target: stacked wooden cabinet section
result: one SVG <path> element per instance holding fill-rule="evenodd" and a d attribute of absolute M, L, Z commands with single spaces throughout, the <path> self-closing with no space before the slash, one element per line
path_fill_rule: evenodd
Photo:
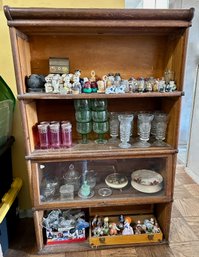
<path fill-rule="evenodd" d="M 60 209 L 73 209 L 82 208 L 86 211 L 88 220 L 94 214 L 104 215 L 135 214 L 146 215 L 151 212 L 157 220 L 163 234 L 163 242 L 168 242 L 174 186 L 178 140 L 181 99 L 183 92 L 183 81 L 188 32 L 193 16 L 193 9 L 152 10 L 98 9 L 59 9 L 37 8 L 14 8 L 6 6 L 5 11 L 9 26 L 20 108 L 22 117 L 26 155 L 35 226 L 37 244 L 40 252 L 52 252 L 86 250 L 92 249 L 89 243 L 89 239 L 80 243 L 46 245 L 45 232 L 41 225 L 44 214 L 47 210 Z M 116 112 L 133 112 L 144 111 L 148 112 L 163 111 L 169 115 L 166 141 L 168 145 L 164 147 L 134 148 L 122 149 L 117 146 L 97 145 L 93 142 L 84 145 L 78 144 L 78 135 L 75 128 L 74 99 L 89 99 L 107 98 L 109 111 Z M 102 94 L 94 93 L 90 94 L 68 95 L 40 93 L 26 93 L 25 77 L 34 74 L 49 74 L 48 65 L 49 57 L 68 57 L 70 62 L 70 71 L 81 69 L 83 76 L 90 76 L 91 70 L 95 70 L 99 78 L 110 72 L 120 72 L 122 76 L 127 79 L 131 77 L 148 77 L 161 78 L 166 70 L 174 71 L 177 90 L 173 92 L 158 92 L 111 94 Z M 83 199 L 77 196 L 72 201 L 61 201 L 57 198 L 49 201 L 42 200 L 40 189 L 44 171 L 43 167 L 51 167 L 48 175 L 58 177 L 58 172 L 62 176 L 69 164 L 80 165 L 85 160 L 95 169 L 102 183 L 108 174 L 103 174 L 107 164 L 109 166 L 117 162 L 119 166 L 119 172 L 130 178 L 132 171 L 140 169 L 149 169 L 157 171 L 164 179 L 164 186 L 161 191 L 153 194 L 141 193 L 131 187 L 130 182 L 126 189 L 116 190 L 108 197 L 102 197 L 96 193 L 91 199 Z M 70 120 L 73 126 L 73 138 L 74 146 L 68 149 L 39 150 L 35 146 L 33 128 L 39 121 Z M 143 243 L 154 244 L 153 238 L 143 241 L 135 240 L 130 240 L 131 244 Z M 102 239 L 95 244 L 106 247 L 106 239 Z M 117 241 L 124 244 L 130 242 L 121 239 Z M 135 123 L 134 123 L 134 137 L 137 133 Z M 118 244 L 113 242 L 114 246 Z"/>

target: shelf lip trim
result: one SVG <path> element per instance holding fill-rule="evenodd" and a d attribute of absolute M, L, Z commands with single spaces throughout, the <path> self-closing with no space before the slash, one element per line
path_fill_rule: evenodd
<path fill-rule="evenodd" d="M 70 203 L 64 202 L 57 202 L 41 203 L 38 205 L 34 205 L 34 209 L 35 211 L 42 210 L 48 210 L 54 208 L 64 209 L 67 208 L 77 208 L 77 203 L 79 208 L 79 206 L 81 206 L 80 208 L 90 208 L 99 207 L 114 206 L 118 205 L 118 201 L 121 205 L 131 204 L 135 205 L 148 204 L 168 203 L 172 202 L 172 201 L 171 197 L 167 196 L 153 196 L 151 193 L 151 199 L 148 198 L 150 197 L 141 196 L 143 197 L 134 197 L 133 199 L 129 198 L 117 198 L 97 199 L 90 199 L 90 201 L 83 200 L 71 202 Z"/>
<path fill-rule="evenodd" d="M 169 148 L 162 149 L 158 148 L 138 150 L 135 148 L 128 149 L 127 151 L 122 151 L 122 149 L 118 148 L 109 150 L 111 149 L 104 150 L 106 149 L 98 150 L 98 151 L 94 153 L 94 149 L 88 150 L 87 149 L 86 156 L 85 155 L 85 149 L 84 149 L 77 151 L 70 152 L 64 151 L 54 151 L 36 150 L 29 155 L 26 155 L 25 158 L 27 160 L 37 161 L 42 160 L 52 161 L 57 160 L 84 160 L 85 158 L 90 159 L 96 159 L 94 158 L 102 159 L 106 159 L 115 158 L 120 159 L 125 157 L 128 158 L 144 158 L 146 155 L 151 157 L 154 156 L 163 156 L 163 157 L 170 154 L 175 154 L 179 151 L 178 150 L 171 147 Z"/>
<path fill-rule="evenodd" d="M 147 20 L 145 21 L 154 20 L 174 20 L 191 21 L 193 17 L 194 13 L 194 8 L 186 9 L 154 9 L 156 10 L 150 9 L 112 9 L 92 8 L 94 9 L 86 8 L 25 8 L 9 7 L 8 5 L 4 6 L 4 10 L 7 20 L 11 21 L 20 20 L 40 20 L 48 19 L 53 20 L 88 20 L 121 20 L 119 19 L 126 20 Z"/>
<path fill-rule="evenodd" d="M 81 28 L 134 28 L 171 28 L 186 28 L 191 26 L 191 22 L 187 21 L 175 20 L 102 20 L 95 20 L 95 22 L 93 22 L 93 20 L 84 21 L 86 20 L 79 21 L 81 20 L 32 20 L 28 19 L 26 20 L 8 21 L 7 23 L 9 27 L 28 27 L 37 26 L 39 31 L 39 27 L 53 27 L 76 28 L 76 27 Z"/>
<path fill-rule="evenodd" d="M 105 94 L 93 93 L 89 94 L 83 93 L 76 95 L 72 95 L 70 94 L 66 95 L 58 94 L 38 93 L 31 93 L 21 94 L 17 96 L 18 100 L 44 99 L 48 100 L 49 98 L 50 100 L 57 99 L 65 99 L 69 100 L 76 99 L 83 99 L 88 98 L 86 99 L 103 98 L 111 99 L 118 98 L 143 98 L 148 97 L 146 98 L 155 97 L 180 97 L 184 95 L 184 92 L 182 91 L 176 91 L 172 92 L 163 92 L 165 93 L 157 92 L 153 92 L 137 93 L 133 93 L 113 94 Z"/>

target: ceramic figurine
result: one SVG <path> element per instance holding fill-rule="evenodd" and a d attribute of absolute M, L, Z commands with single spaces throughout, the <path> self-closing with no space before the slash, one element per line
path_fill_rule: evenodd
<path fill-rule="evenodd" d="M 59 74 L 55 74 L 52 78 L 52 81 L 53 93 L 60 93 L 60 75 Z"/>
<path fill-rule="evenodd" d="M 147 232 L 152 232 L 153 230 L 154 225 L 151 223 L 153 222 L 147 219 L 145 220 L 144 221 L 144 225 L 146 226 Z"/>
<path fill-rule="evenodd" d="M 91 223 L 92 227 L 96 227 L 97 225 L 97 221 L 98 215 L 95 215 L 95 216 L 92 221 Z"/>
<path fill-rule="evenodd" d="M 125 93 L 125 86 L 121 84 L 120 83 L 117 87 L 116 85 L 115 93 L 118 94 L 123 93 L 121 94 Z"/>
<path fill-rule="evenodd" d="M 134 234 L 133 228 L 130 226 L 131 220 L 131 218 L 130 217 L 126 217 L 124 223 L 124 228 L 122 232 L 122 235 L 130 235 Z"/>
<path fill-rule="evenodd" d="M 169 83 L 170 87 L 170 90 L 171 92 L 176 90 L 176 85 L 174 81 L 170 81 Z"/>
<path fill-rule="evenodd" d="M 129 91 L 133 93 L 135 93 L 137 90 L 138 85 L 137 84 L 137 80 L 135 78 L 131 77 L 128 81 L 129 85 Z"/>
<path fill-rule="evenodd" d="M 92 91 L 91 86 L 91 82 L 90 81 L 86 81 L 83 86 L 83 91 L 82 89 L 83 93 L 91 93 Z"/>
<path fill-rule="evenodd" d="M 121 230 L 117 227 L 116 223 L 112 222 L 114 223 L 110 223 L 109 226 L 109 234 L 112 235 L 116 235 L 119 233 L 117 232 Z"/>
<path fill-rule="evenodd" d="M 158 83 L 160 83 L 156 80 L 154 80 L 154 82 L 152 86 L 152 91 L 154 92 L 158 92 L 159 90 Z"/>
<path fill-rule="evenodd" d="M 125 216 L 121 215 L 119 217 L 119 223 L 118 226 L 120 230 L 121 228 L 121 231 L 124 227 L 124 217 Z"/>
<path fill-rule="evenodd" d="M 153 233 L 160 233 L 160 229 L 157 222 L 156 222 L 153 228 Z"/>
<path fill-rule="evenodd" d="M 96 93 L 98 89 L 98 88 L 95 75 L 95 71 L 93 69 L 91 72 L 90 84 L 91 82 L 91 89 L 93 93 Z"/>
<path fill-rule="evenodd" d="M 94 70 L 91 71 L 91 76 L 90 80 L 91 82 L 95 82 L 96 80 L 95 74 L 96 75 Z"/>
<path fill-rule="evenodd" d="M 121 79 L 120 73 L 115 73 L 114 78 L 115 81 L 119 81 L 120 83 Z"/>
<path fill-rule="evenodd" d="M 166 90 L 166 85 L 164 80 L 159 80 L 158 83 L 158 91 L 161 92 L 165 92 Z"/>
<path fill-rule="evenodd" d="M 113 84 L 112 86 L 107 87 L 105 91 L 105 94 L 112 94 L 116 93 L 116 88 Z"/>
<path fill-rule="evenodd" d="M 146 92 L 152 92 L 153 88 L 152 85 L 152 81 L 150 79 L 146 81 L 145 84 L 145 88 Z"/>
<path fill-rule="evenodd" d="M 109 87 L 113 85 L 114 83 L 115 78 L 113 73 L 109 73 L 106 77 L 106 74 L 103 78 L 104 81 L 106 81 L 106 87 Z"/>
<path fill-rule="evenodd" d="M 103 235 L 108 235 L 109 233 L 109 218 L 107 217 L 105 217 L 103 223 Z"/>
<path fill-rule="evenodd" d="M 53 93 L 52 78 L 54 75 L 55 74 L 48 74 L 45 78 L 46 83 L 44 84 L 45 88 L 45 92 L 48 93 Z"/>
<path fill-rule="evenodd" d="M 145 82 L 143 78 L 141 78 L 137 80 L 137 82 L 138 88 L 137 86 L 137 91 L 141 93 L 142 92 L 144 92 L 145 88 Z"/>
<path fill-rule="evenodd" d="M 97 93 L 105 93 L 105 82 L 102 80 L 98 80 L 97 83 L 98 88 Z"/>
<path fill-rule="evenodd" d="M 92 231 L 94 237 L 99 237 L 103 235 L 103 228 L 101 227 L 95 227 Z"/>

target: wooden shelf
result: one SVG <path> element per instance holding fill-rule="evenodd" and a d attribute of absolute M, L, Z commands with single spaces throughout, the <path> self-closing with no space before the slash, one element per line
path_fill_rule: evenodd
<path fill-rule="evenodd" d="M 88 94 L 84 93 L 76 95 L 65 95 L 57 94 L 37 93 L 28 93 L 20 95 L 18 95 L 18 100 L 40 99 L 83 99 L 88 98 L 86 99 L 105 98 L 109 99 L 114 98 L 132 98 L 159 97 L 180 97 L 184 95 L 184 92 L 182 91 L 176 91 L 172 92 L 166 92 L 162 93 L 158 92 L 135 93 L 115 94 L 102 94 L 94 93 Z"/>
<path fill-rule="evenodd" d="M 43 249 L 39 251 L 39 254 L 51 254 L 56 252 L 57 253 L 68 252 L 72 252 L 89 251 L 94 249 L 89 245 L 88 238 L 85 242 L 65 244 L 48 245 L 44 245 Z M 168 241 L 164 239 L 162 240 L 164 241 L 156 243 L 158 242 L 149 243 L 152 245 L 160 245 L 168 243 Z M 103 249 L 110 249 L 116 248 L 119 246 L 115 245 L 110 245 L 112 246 L 103 246 Z M 132 245 L 135 246 L 146 246 L 149 244 L 147 243 L 136 243 Z M 120 247 L 129 247 L 129 244 L 125 245 L 120 245 Z M 98 249 L 102 249 L 101 247 L 98 247 Z M 95 248 L 94 248 L 95 250 L 97 249 Z"/>
<path fill-rule="evenodd" d="M 88 199 L 81 199 L 80 197 L 76 196 L 73 201 L 57 201 L 41 202 L 37 207 L 35 204 L 35 209 L 38 210 L 50 209 L 69 208 L 82 208 L 99 207 L 114 206 L 118 206 L 118 202 L 122 205 L 127 205 L 131 204 L 135 205 L 140 204 L 146 204 L 165 203 L 170 202 L 172 201 L 171 197 L 167 196 L 165 196 L 165 192 L 164 189 L 157 193 L 151 194 L 142 193 L 137 191 L 130 186 L 130 181 L 129 184 L 121 193 L 120 190 L 112 189 L 112 195 L 108 197 L 103 197 L 98 195 L 97 191 L 100 186 L 101 185 L 97 186 L 96 185 L 95 194 L 92 198 Z M 108 187 L 105 185 L 103 185 L 103 187 Z"/>
<path fill-rule="evenodd" d="M 87 144 L 76 144 L 72 147 L 67 149 L 59 149 L 37 150 L 33 151 L 30 155 L 26 156 L 26 160 L 42 161 L 65 160 L 85 160 L 85 157 L 87 160 L 98 159 L 108 159 L 115 158 L 120 159 L 125 157 L 128 158 L 148 156 L 162 156 L 170 154 L 174 154 L 177 153 L 177 149 L 175 149 L 169 145 L 165 147 L 156 147 L 140 148 L 136 148 L 132 147 L 127 149 L 122 149 L 117 146 L 106 144 L 97 144 L 92 141 Z"/>

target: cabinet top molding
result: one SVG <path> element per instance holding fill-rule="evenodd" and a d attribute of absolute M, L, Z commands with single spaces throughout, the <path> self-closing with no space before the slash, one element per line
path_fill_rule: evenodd
<path fill-rule="evenodd" d="M 74 27 L 78 26 L 83 27 L 91 27 L 95 26 L 100 27 L 152 27 L 156 26 L 161 27 L 187 27 L 191 26 L 191 21 L 193 17 L 194 13 L 194 8 L 186 9 L 91 9 L 53 8 L 15 8 L 7 6 L 4 6 L 4 11 L 10 27 L 21 27 L 42 26 L 53 27 L 58 25 L 61 26 L 65 26 Z"/>
<path fill-rule="evenodd" d="M 121 19 L 128 20 L 178 20 L 191 21 L 193 17 L 194 12 L 194 8 L 186 9 L 93 9 L 83 8 L 79 9 L 73 8 L 15 8 L 7 6 L 4 6 L 4 9 L 7 20 L 25 20 L 29 19 L 40 20 L 48 19 L 53 20 L 62 20 L 62 19 L 66 20 L 70 19 L 71 20 L 91 20 L 95 19 L 104 20 L 104 19 L 111 20 L 117 20 Z"/>

